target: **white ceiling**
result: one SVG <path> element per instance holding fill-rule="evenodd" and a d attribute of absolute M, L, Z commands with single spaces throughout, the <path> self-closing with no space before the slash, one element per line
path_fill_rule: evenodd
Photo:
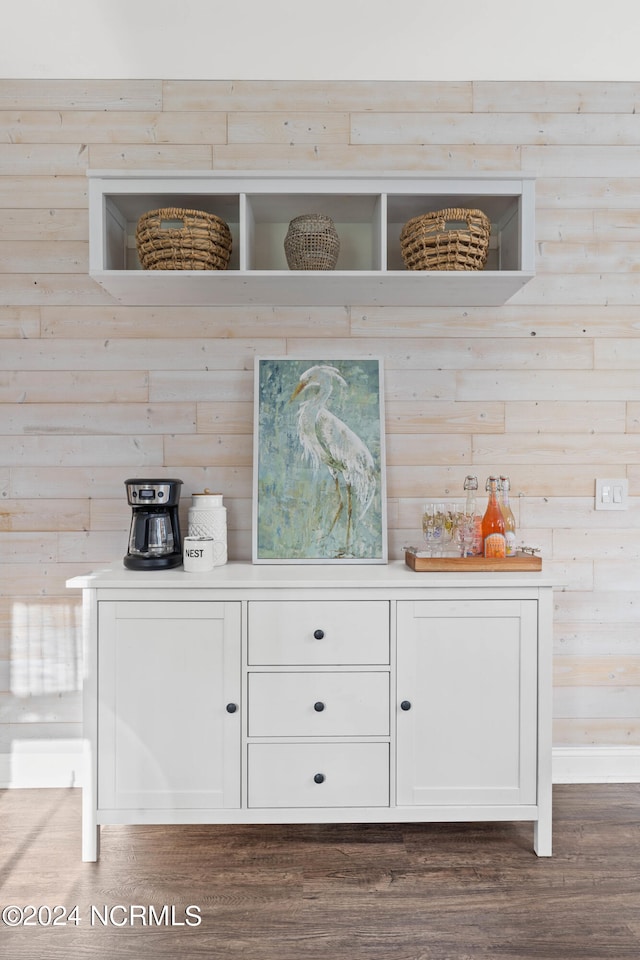
<path fill-rule="evenodd" d="M 0 78 L 112 78 L 365 80 L 640 80 L 640 2 L 636 0 L 412 0 L 54 0 L 16 0 L 4 5 L 0 38 Z"/>

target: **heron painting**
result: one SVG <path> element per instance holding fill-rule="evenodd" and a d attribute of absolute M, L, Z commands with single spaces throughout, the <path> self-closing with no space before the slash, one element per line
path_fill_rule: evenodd
<path fill-rule="evenodd" d="M 383 563 L 387 561 L 382 367 L 380 359 L 309 360 L 279 358 L 256 360 L 256 411 L 254 425 L 254 489 L 253 562 L 322 562 Z"/>

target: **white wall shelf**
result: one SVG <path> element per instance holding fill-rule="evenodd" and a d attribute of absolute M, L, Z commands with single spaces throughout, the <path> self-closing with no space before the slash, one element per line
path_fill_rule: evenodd
<path fill-rule="evenodd" d="M 395 173 L 388 175 L 277 173 L 170 172 L 90 171 L 90 275 L 116 299 L 125 304 L 168 305 L 499 305 L 507 301 L 534 276 L 535 254 L 534 224 L 535 186 L 533 178 L 517 175 L 454 177 Z M 137 219 L 148 210 L 171 206 L 193 208 L 216 214 L 228 222 L 233 236 L 233 253 L 227 271 L 150 271 L 141 269 L 134 242 Z M 403 224 L 411 217 L 447 207 L 480 208 L 492 223 L 489 259 L 484 271 L 408 271 L 403 266 L 399 238 Z M 342 244 L 336 271 L 289 271 L 284 254 L 284 239 L 290 219 L 303 213 L 325 213 L 333 218 Z"/>

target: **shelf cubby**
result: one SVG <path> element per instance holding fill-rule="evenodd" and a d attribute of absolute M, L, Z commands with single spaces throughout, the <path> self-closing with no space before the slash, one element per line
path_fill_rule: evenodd
<path fill-rule="evenodd" d="M 116 299 L 127 304 L 208 305 L 269 304 L 296 305 L 498 305 L 507 301 L 534 276 L 534 180 L 520 175 L 449 177 L 396 173 L 389 175 L 274 173 L 256 173 L 90 171 L 90 275 Z M 228 223 L 234 240 L 231 260 L 227 271 L 150 271 L 141 269 L 136 250 L 135 231 L 138 218 L 147 211 L 164 207 L 184 207 L 216 214 Z M 492 225 L 488 263 L 483 271 L 409 271 L 403 265 L 399 238 L 403 224 L 412 217 L 447 207 L 479 208 L 488 215 Z M 308 213 L 321 213 L 333 218 L 341 243 L 336 271 L 290 271 L 285 260 L 284 240 L 291 218 Z"/>

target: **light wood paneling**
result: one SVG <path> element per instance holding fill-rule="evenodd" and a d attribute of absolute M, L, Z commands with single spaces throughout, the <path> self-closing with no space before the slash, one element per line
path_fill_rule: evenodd
<path fill-rule="evenodd" d="M 40 435 L 55 434 L 73 436 L 79 434 L 119 434 L 136 437 L 141 434 L 157 434 L 162 435 L 166 432 L 195 433 L 195 403 L 82 403 L 36 403 L 11 405 L 5 419 L 4 430 L 6 434 L 36 434 Z"/>
<path fill-rule="evenodd" d="M 616 624 L 615 626 L 600 622 L 589 622 L 579 621 L 575 623 L 564 622 L 555 624 L 554 634 L 555 652 L 557 656 L 567 655 L 608 656 L 614 648 L 621 654 L 627 656 L 640 656 L 640 633 L 633 624 L 624 625 Z"/>
<path fill-rule="evenodd" d="M 122 401 L 135 402 L 143 402 L 149 400 L 148 379 L 147 372 L 130 372 L 126 378 L 101 371 L 48 371 L 44 378 L 41 371 L 18 371 L 16 372 L 0 372 L 0 403 L 66 403 L 72 395 L 76 403 L 105 403 Z M 10 422 L 8 428 L 4 425 L 1 429 L 5 432 L 12 432 Z"/>
<path fill-rule="evenodd" d="M 511 435 L 489 435 L 483 434 L 474 438 L 474 456 L 476 460 L 507 464 L 516 463 L 553 463 L 568 462 L 587 464 L 593 459 L 594 462 L 608 461 L 612 463 L 640 463 L 640 447 L 633 443 L 633 437 L 626 434 L 606 434 L 598 435 L 598 443 L 594 444 L 592 437 L 581 434 L 552 434 L 542 435 L 523 434 L 516 447 Z"/>
<path fill-rule="evenodd" d="M 513 113 L 548 111 L 551 106 L 556 113 L 636 114 L 640 108 L 640 84 L 633 82 L 608 83 L 595 81 L 580 83 L 573 82 L 515 81 L 507 83 L 492 81 L 475 81 L 473 85 L 473 109 L 477 112 L 488 112 L 509 111 Z"/>
<path fill-rule="evenodd" d="M 640 133 L 634 113 L 611 115 L 571 114 L 547 112 L 513 112 L 506 115 L 501 112 L 456 114 L 417 112 L 406 113 L 395 111 L 390 113 L 351 114 L 351 142 L 356 144 L 391 143 L 414 144 L 466 144 L 470 143 L 495 144 L 512 143 L 516 144 L 563 145 L 567 143 L 574 145 L 637 145 L 640 141 Z"/>
<path fill-rule="evenodd" d="M 627 511 L 618 511 L 594 510 L 594 488 L 590 497 L 584 497 L 565 489 L 561 491 L 562 496 L 547 497 L 529 496 L 523 499 L 521 506 L 523 518 L 528 526 L 547 527 L 554 529 L 566 528 L 573 530 L 582 528 L 591 532 L 604 531 L 613 536 L 613 531 L 623 529 L 640 528 L 640 500 L 633 499 Z M 570 492 L 575 494 L 572 496 L 564 495 Z M 593 489 L 596 484 L 591 480 Z"/>
<path fill-rule="evenodd" d="M 242 80 L 224 81 L 185 81 L 165 80 L 162 85 L 164 109 L 171 111 L 227 110 L 232 113 L 295 110 L 306 112 L 368 110 L 376 111 L 401 110 L 461 111 L 470 109 L 472 102 L 472 84 L 468 82 L 452 82 L 445 84 L 434 82 L 376 82 L 360 81 L 338 82 L 298 82 L 278 81 L 262 82 Z"/>
<path fill-rule="evenodd" d="M 567 176 L 566 168 L 556 176 L 546 177 L 538 181 L 536 191 L 537 203 L 540 208 L 566 209 L 580 209 L 594 212 L 594 218 L 602 210 L 627 212 L 630 208 L 637 208 L 640 203 L 640 179 L 635 172 L 627 177 L 599 175 Z"/>
<path fill-rule="evenodd" d="M 408 170 L 425 173 L 482 172 L 506 172 L 519 171 L 521 167 L 520 146 L 506 145 L 471 146 L 462 144 L 422 145 L 340 145 L 328 143 L 283 145 L 277 144 L 229 144 L 213 147 L 213 168 L 254 170 L 267 169 L 300 169 L 351 170 Z M 114 150 L 112 167 L 130 166 L 121 158 L 119 163 Z M 91 166 L 99 166 L 95 161 L 96 153 L 91 152 Z M 95 148 L 102 151 L 98 156 L 105 158 L 104 148 Z M 125 160 L 131 159 L 129 153 Z"/>
<path fill-rule="evenodd" d="M 15 176 L 6 175 L 4 170 L 0 176 L 0 208 L 7 208 L 13 210 L 24 210 L 44 208 L 71 211 L 79 208 L 88 222 L 87 204 L 88 200 L 88 183 L 83 171 L 76 176 L 49 176 L 26 175 L 26 163 L 25 169 Z"/>
<path fill-rule="evenodd" d="M 86 306 L 108 303 L 109 297 L 98 284 L 83 273 L 71 274 L 59 274 L 34 273 L 30 274 L 2 274 L 2 299 L 16 306 L 45 305 L 80 304 Z"/>
<path fill-rule="evenodd" d="M 600 369 L 625 370 L 640 370 L 640 340 L 624 339 L 619 340 L 613 339 L 597 344 L 595 352 L 595 366 Z"/>
<path fill-rule="evenodd" d="M 477 433 L 498 432 L 504 430 L 504 404 L 498 402 L 483 404 L 449 401 L 391 401 L 386 403 L 386 429 L 389 434 Z"/>
<path fill-rule="evenodd" d="M 63 465 L 67 467 L 86 466 L 96 470 L 120 464 L 123 468 L 137 465 L 138 469 L 148 469 L 162 465 L 162 435 L 144 436 L 128 434 L 120 436 L 73 435 L 67 434 L 26 436 L 17 434 L 13 436 L 0 436 L 0 466 L 42 467 Z"/>
<path fill-rule="evenodd" d="M 47 241 L 0 240 L 0 273 L 31 273 L 38 270 L 54 273 L 86 273 L 88 269 L 88 242 L 71 242 L 55 238 L 55 244 Z"/>
<path fill-rule="evenodd" d="M 88 160 L 86 145 L 78 143 L 72 144 L 17 144 L 0 142 L 0 176 L 22 176 L 26 174 L 36 176 L 78 176 L 86 171 Z"/>
<path fill-rule="evenodd" d="M 539 270 L 549 273 L 557 273 L 588 274 L 593 272 L 594 263 L 598 263 L 602 270 L 609 274 L 621 272 L 634 273 L 640 271 L 640 264 L 637 257 L 637 243 L 631 238 L 626 243 L 620 238 L 614 242 L 569 242 L 565 240 L 561 242 L 547 241 L 539 244 L 537 266 Z"/>
<path fill-rule="evenodd" d="M 228 339 L 269 340 L 275 355 L 285 355 L 287 348 L 286 337 L 302 337 L 312 328 L 315 337 L 332 338 L 349 336 L 349 314 L 346 308 L 250 307 L 194 307 L 186 311 L 179 311 L 174 307 L 145 307 L 95 306 L 90 309 L 82 306 L 49 306 L 45 304 L 41 309 L 43 319 L 42 336 L 54 339 L 75 338 L 101 339 L 108 338 L 176 339 L 177 330 L 181 342 L 193 338 L 210 338 L 218 341 L 222 348 Z"/>
<path fill-rule="evenodd" d="M 466 464 L 471 462 L 471 438 L 467 435 L 456 435 L 444 436 L 440 434 L 433 435 L 423 434 L 418 437 L 412 435 L 392 434 L 387 437 L 387 460 L 395 466 L 420 466 L 426 464 Z"/>
<path fill-rule="evenodd" d="M 76 499 L 87 497 L 91 499 L 112 498 L 121 502 L 125 497 L 124 480 L 142 470 L 145 475 L 149 468 L 153 469 L 153 465 L 142 465 L 132 460 L 130 464 L 123 462 L 114 466 L 103 464 L 99 470 L 92 466 L 82 465 L 78 463 L 72 466 L 48 464 L 48 465 L 15 466 L 11 467 L 10 495 L 18 499 L 36 498 L 42 496 L 44 490 L 49 497 L 64 499 L 69 498 Z"/>
<path fill-rule="evenodd" d="M 27 338 L 39 337 L 41 328 L 40 317 L 40 310 L 36 307 L 9 307 L 0 305 L 0 338 L 4 339 Z"/>
<path fill-rule="evenodd" d="M 88 215 L 86 210 L 76 209 L 38 209 L 10 208 L 4 209 L 0 207 L 0 241 L 32 241 L 32 237 L 38 237 L 41 243 L 53 241 L 82 241 L 86 243 L 88 238 Z M 39 260 L 37 269 L 41 269 Z M 87 255 L 83 252 L 83 258 Z M 44 253 L 40 247 L 40 252 Z"/>
<path fill-rule="evenodd" d="M 440 337 L 414 337 L 395 342 L 395 329 L 391 326 L 386 336 L 351 339 L 334 344 L 341 357 L 384 356 L 386 370 L 424 370 L 433 371 L 471 369 L 487 369 L 493 371 L 497 369 L 589 369 L 593 367 L 593 340 L 586 338 L 556 338 L 551 345 L 543 340 L 532 346 L 530 335 L 521 341 L 496 337 L 461 338 L 453 335 L 451 327 Z M 290 354 L 308 355 L 304 351 L 311 351 L 310 355 L 320 357 L 326 355 L 327 345 L 325 341 L 316 342 L 312 339 L 289 339 Z"/>
<path fill-rule="evenodd" d="M 593 720 L 589 718 L 579 719 L 556 719 L 553 723 L 553 741 L 558 746 L 581 746 L 605 744 L 612 745 L 635 745 L 640 739 L 640 723 L 633 717 L 616 720 Z"/>
<path fill-rule="evenodd" d="M 461 495 L 465 474 L 478 474 L 481 490 L 488 473 L 509 472 L 520 540 L 542 549 L 544 566 L 563 586 L 556 592 L 555 742 L 570 745 L 640 743 L 640 642 L 637 585 L 640 580 L 640 283 L 636 249 L 640 240 L 640 83 L 310 83 L 235 81 L 166 81 L 0 80 L 0 594 L 0 689 L 11 677 L 12 598 L 28 598 L 35 642 L 44 635 L 61 649 L 78 628 L 62 610 L 77 610 L 77 598 L 65 592 L 65 577 L 123 556 L 130 517 L 122 483 L 130 475 L 178 476 L 184 481 L 181 514 L 185 524 L 190 493 L 208 488 L 223 492 L 228 509 L 230 556 L 246 560 L 251 554 L 253 367 L 256 356 L 326 358 L 380 356 L 385 366 L 389 543 L 392 558 L 419 537 L 423 500 Z M 360 304 L 337 308 L 120 306 L 87 276 L 87 169 L 330 170 L 476 173 L 528 172 L 536 176 L 537 277 L 502 307 L 389 308 Z M 594 511 L 595 477 L 627 477 L 631 496 L 627 512 Z M 78 733 L 78 703 L 63 690 L 58 714 L 47 700 L 34 722 L 44 734 L 65 723 Z M 27 725 L 0 716 L 0 755 L 14 727 Z"/>
<path fill-rule="evenodd" d="M 632 369 L 617 370 L 615 375 L 603 370 L 591 371 L 587 377 L 584 373 L 560 369 L 553 371 L 500 371 L 492 372 L 481 370 L 470 371 L 463 370 L 458 374 L 457 381 L 456 398 L 462 400 L 489 400 L 559 402 L 563 404 L 569 401 L 598 401 L 602 402 L 640 400 L 640 376 Z"/>
<path fill-rule="evenodd" d="M 287 144 L 348 143 L 350 134 L 349 115 L 345 113 L 311 113 L 294 110 L 289 112 L 244 112 L 230 115 L 228 123 L 228 142 L 252 144 L 258 143 Z"/>
<path fill-rule="evenodd" d="M 191 436 L 168 436 L 165 440 L 165 460 L 176 467 L 189 466 L 199 466 L 205 463 L 211 468 L 240 466 L 251 467 L 253 441 L 251 436 L 244 435 L 238 436 L 223 434 L 212 436 L 201 435 Z"/>
<path fill-rule="evenodd" d="M 69 112 L 31 111 L 0 111 L 0 126 L 2 142 L 13 143 L 110 143 L 153 144 L 224 143 L 227 139 L 227 115 L 223 112 L 194 112 L 190 113 L 115 111 L 90 112 L 78 110 Z"/>
<path fill-rule="evenodd" d="M 627 405 L 622 401 L 609 402 L 573 401 L 511 401 L 505 404 L 505 431 L 513 434 L 532 433 L 600 433 L 623 433 L 626 427 Z"/>
<path fill-rule="evenodd" d="M 253 433 L 253 403 L 246 401 L 240 401 L 236 402 L 225 400 L 221 401 L 204 402 L 200 401 L 197 404 L 197 433 L 202 434 L 224 434 L 229 433 L 239 435 Z"/>
<path fill-rule="evenodd" d="M 534 306 L 520 303 L 520 295 L 516 304 L 515 297 L 498 311 L 490 308 L 432 308 L 427 312 L 417 308 L 364 307 L 356 306 L 351 309 L 351 335 L 358 338 L 389 335 L 390 330 L 394 338 L 431 337 L 455 336 L 463 341 L 467 338 L 549 338 L 582 337 L 586 336 L 602 338 L 622 336 L 631 338 L 640 334 L 640 319 L 637 307 L 621 304 L 607 304 L 606 309 L 594 311 L 594 305 L 558 304 L 542 304 Z M 553 344 L 549 344 L 548 350 L 553 350 Z"/>
<path fill-rule="evenodd" d="M 582 177 L 605 177 L 610 176 L 616 178 L 637 177 L 640 152 L 637 146 L 633 145 L 628 146 L 596 144 L 582 145 L 569 144 L 544 146 L 522 145 L 522 171 L 541 177 L 557 177 L 566 176 L 567 170 L 579 170 Z"/>
<path fill-rule="evenodd" d="M 212 147 L 198 144 L 135 144 L 114 142 L 109 144 L 98 143 L 90 147 L 87 165 L 94 169 L 124 169 L 183 170 L 192 169 L 199 170 L 212 169 Z"/>
<path fill-rule="evenodd" d="M 117 110 L 154 110 L 162 108 L 162 83 L 156 80 L 105 80 L 43 79 L 1 79 L 0 84 L 0 106 L 4 109 L 61 111 L 74 109 L 98 111 Z"/>
<path fill-rule="evenodd" d="M 22 500 L 16 499 L 4 499 L 0 505 L 0 530 L 15 532 L 19 531 L 27 532 L 89 529 L 89 505 L 87 500 L 57 500 L 44 498 Z"/>
<path fill-rule="evenodd" d="M 640 686 L 640 657 L 593 657 L 587 658 L 579 657 L 566 656 L 556 659 L 554 671 L 554 686 Z"/>
<path fill-rule="evenodd" d="M 253 375 L 251 371 L 222 371 L 218 369 L 207 371 L 188 369 L 183 370 L 167 371 L 151 371 L 150 376 L 150 399 L 155 402 L 163 402 L 191 400 L 241 402 L 252 389 Z"/>

